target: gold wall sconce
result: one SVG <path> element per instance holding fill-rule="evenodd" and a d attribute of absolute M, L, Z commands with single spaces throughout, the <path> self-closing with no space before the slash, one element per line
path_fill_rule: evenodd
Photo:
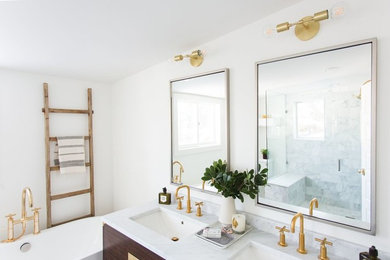
<path fill-rule="evenodd" d="M 323 20 L 329 19 L 329 14 L 327 9 L 323 11 L 315 13 L 313 16 L 307 16 L 299 20 L 298 22 L 292 23 L 287 22 L 279 24 L 276 26 L 276 30 L 278 33 L 289 30 L 291 26 L 295 26 L 295 34 L 300 40 L 305 41 L 309 40 L 316 36 L 319 31 L 320 27 L 320 23 L 319 22 Z"/>
<path fill-rule="evenodd" d="M 194 52 L 193 50 L 191 54 L 183 55 L 176 55 L 174 58 L 175 61 L 181 61 L 185 58 L 189 58 L 190 60 L 190 64 L 195 67 L 197 67 L 201 65 L 203 61 L 203 53 L 200 51 L 202 50 L 195 50 Z"/>

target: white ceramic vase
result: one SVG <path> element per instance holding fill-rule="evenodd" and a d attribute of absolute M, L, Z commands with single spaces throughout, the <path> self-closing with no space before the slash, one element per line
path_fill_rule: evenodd
<path fill-rule="evenodd" d="M 231 225 L 232 223 L 232 215 L 236 213 L 235 202 L 235 200 L 231 197 L 222 197 L 221 208 L 220 206 L 219 222 L 223 224 L 224 225 Z"/>

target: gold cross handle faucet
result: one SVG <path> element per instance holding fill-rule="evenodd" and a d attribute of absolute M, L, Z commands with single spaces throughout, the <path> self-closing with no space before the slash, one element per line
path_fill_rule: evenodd
<path fill-rule="evenodd" d="M 327 250 L 326 245 L 334 246 L 333 245 L 333 243 L 328 241 L 327 242 L 327 238 L 322 239 L 322 240 L 318 238 L 315 238 L 315 241 L 320 242 L 320 255 L 318 255 L 318 259 L 323 260 L 329 260 L 329 258 L 327 256 Z"/>
<path fill-rule="evenodd" d="M 182 205 L 182 201 L 184 198 L 184 196 L 180 196 L 182 197 L 178 197 L 176 198 L 178 202 L 177 210 L 178 208 L 178 210 L 182 210 L 183 209 Z"/>
<path fill-rule="evenodd" d="M 196 216 L 201 217 L 202 215 L 201 206 L 203 206 L 203 202 L 195 202 L 195 206 L 197 206 L 197 211 Z"/>
<path fill-rule="evenodd" d="M 291 231 L 287 229 L 286 226 L 281 227 L 277 226 L 276 225 L 275 229 L 279 230 L 280 237 L 279 240 L 278 245 L 283 247 L 287 247 L 288 245 L 285 240 L 285 233 L 283 232 L 289 232 Z"/>

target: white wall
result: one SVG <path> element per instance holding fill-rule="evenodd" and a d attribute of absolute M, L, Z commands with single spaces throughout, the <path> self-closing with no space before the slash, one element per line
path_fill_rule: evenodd
<path fill-rule="evenodd" d="M 369 246 L 374 243 L 381 250 L 389 251 L 387 245 L 390 240 L 390 209 L 387 202 L 390 196 L 388 185 L 390 181 L 388 158 L 390 151 L 390 124 L 387 113 L 390 108 L 386 98 L 390 96 L 390 74 L 386 72 L 390 64 L 390 32 L 385 26 L 390 8 L 390 2 L 386 0 L 367 1 L 363 0 L 347 0 L 349 7 L 347 15 L 339 20 L 328 20 L 321 22 L 321 30 L 315 38 L 307 42 L 300 41 L 293 34 L 293 30 L 279 34 L 274 38 L 264 38 L 262 32 L 265 25 L 274 25 L 287 21 L 293 22 L 300 18 L 331 7 L 337 1 L 307 0 L 232 33 L 201 46 L 194 46 L 190 51 L 197 48 L 207 51 L 204 64 L 198 68 L 191 67 L 186 60 L 182 62 L 167 61 L 120 81 L 115 84 L 112 95 L 113 105 L 113 148 L 114 190 L 114 208 L 118 209 L 142 203 L 151 199 L 156 199 L 161 187 L 168 186 L 174 191 L 175 186 L 169 186 L 170 160 L 169 88 L 169 80 L 176 78 L 226 67 L 230 69 L 231 97 L 231 166 L 235 169 L 253 168 L 255 164 L 256 140 L 256 103 L 255 62 L 277 57 L 373 37 L 378 37 L 378 67 L 377 136 L 378 140 L 377 155 L 377 235 L 373 236 L 318 222 L 306 220 L 306 228 Z M 265 217 L 277 218 L 289 224 L 291 215 L 256 206 L 248 198 L 244 205 L 238 205 L 249 211 Z M 217 196 L 206 195 L 193 191 L 194 196 L 217 200 Z"/>
<path fill-rule="evenodd" d="M 33 191 L 34 207 L 41 207 L 40 224 L 41 228 L 46 227 L 45 149 L 44 134 L 44 117 L 41 110 L 43 106 L 43 82 L 49 82 L 49 106 L 60 108 L 87 108 L 87 88 L 92 88 L 94 116 L 95 193 L 96 215 L 104 214 L 112 210 L 111 132 L 111 88 L 105 84 L 42 75 L 0 70 L 0 217 L 0 240 L 6 238 L 7 222 L 4 216 L 10 213 L 17 213 L 16 218 L 20 218 L 21 208 L 21 190 L 28 185 Z M 64 135 L 88 135 L 87 115 L 50 114 L 51 118 L 51 136 Z M 63 220 L 67 217 L 76 217 L 85 212 L 87 215 L 89 208 L 89 195 L 83 195 L 83 197 L 53 202 L 53 221 Z M 88 174 L 67 175 L 61 176 L 57 173 L 52 173 L 53 183 L 53 193 L 67 192 L 79 188 L 88 187 Z"/>

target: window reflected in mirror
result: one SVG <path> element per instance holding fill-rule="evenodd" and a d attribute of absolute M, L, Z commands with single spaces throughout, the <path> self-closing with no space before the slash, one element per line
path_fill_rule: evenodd
<path fill-rule="evenodd" d="M 322 99 L 306 102 L 296 102 L 295 109 L 295 136 L 297 139 L 316 140 L 324 140 L 325 121 L 324 120 L 324 100 Z"/>
<path fill-rule="evenodd" d="M 229 161 L 228 136 L 228 69 L 221 70 L 171 81 L 171 125 L 172 147 L 172 161 L 171 182 L 177 184 L 186 184 L 196 188 L 202 188 L 202 183 L 201 179 L 206 167 L 209 167 L 216 160 L 221 159 L 225 161 Z M 205 189 L 211 191 L 217 191 L 211 187 L 206 184 Z"/>
<path fill-rule="evenodd" d="M 175 96 L 177 112 L 177 127 L 176 125 L 178 136 L 178 151 L 188 150 L 205 147 L 211 147 L 218 148 L 221 144 L 221 111 L 222 102 L 219 98 L 198 97 L 194 96 L 177 94 Z"/>

